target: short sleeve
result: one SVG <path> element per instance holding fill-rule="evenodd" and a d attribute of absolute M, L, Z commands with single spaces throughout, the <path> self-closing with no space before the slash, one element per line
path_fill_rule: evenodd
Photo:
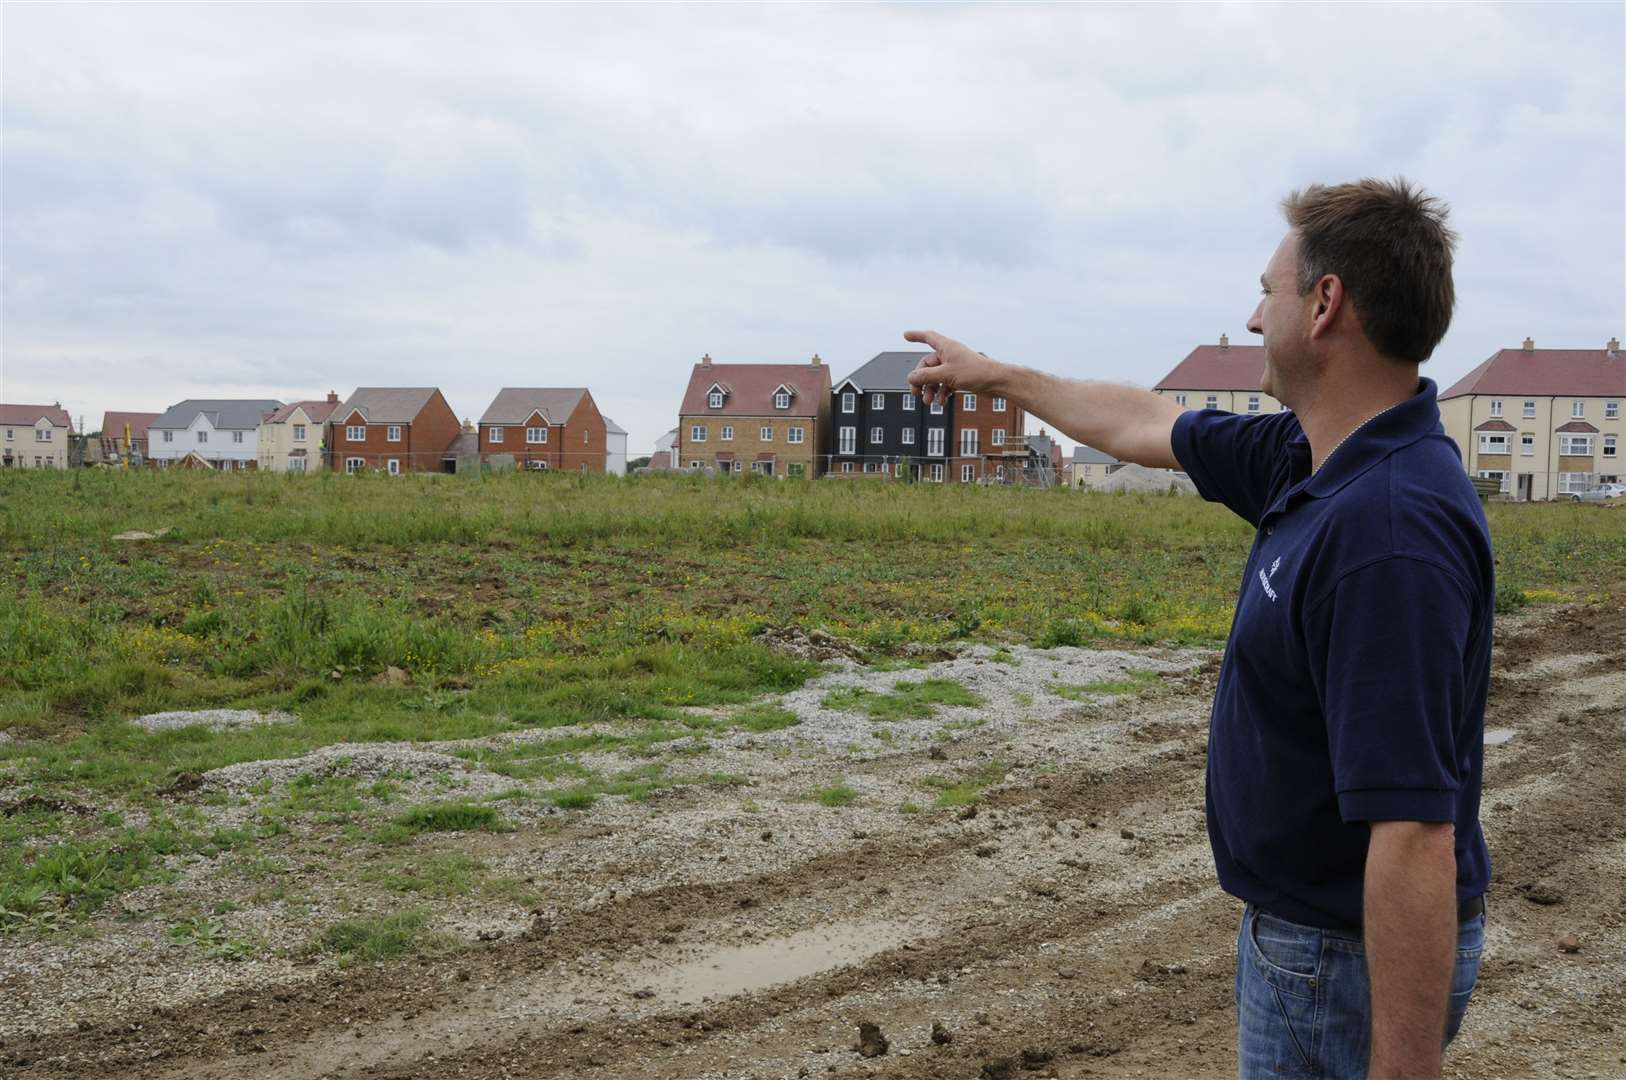
<path fill-rule="evenodd" d="M 1295 416 L 1288 412 L 1251 416 L 1215 410 L 1186 411 L 1176 418 L 1171 434 L 1172 447 L 1176 458 L 1204 499 L 1222 503 L 1256 527 L 1268 506 L 1274 477 L 1286 466 L 1286 446 L 1301 430 Z"/>
<path fill-rule="evenodd" d="M 1457 746 L 1467 684 L 1465 661 L 1474 618 L 1470 595 L 1455 575 L 1441 565 L 1406 556 L 1387 556 L 1344 575 L 1322 598 L 1312 598 L 1304 617 L 1312 675 L 1322 702 L 1340 816 L 1347 822 L 1383 820 L 1446 822 L 1456 818 L 1456 791 L 1464 779 Z"/>

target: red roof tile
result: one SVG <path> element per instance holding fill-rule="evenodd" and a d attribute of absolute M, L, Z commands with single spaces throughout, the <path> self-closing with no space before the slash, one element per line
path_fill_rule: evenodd
<path fill-rule="evenodd" d="M 680 416 L 785 416 L 811 418 L 818 415 L 822 403 L 826 403 L 831 390 L 828 364 L 694 364 L 680 411 Z M 783 384 L 793 391 L 789 409 L 774 409 L 773 394 Z M 721 385 L 726 391 L 723 407 L 715 410 L 708 406 L 707 395 L 713 385 Z"/>
<path fill-rule="evenodd" d="M 1202 345 L 1197 347 L 1154 387 L 1160 390 L 1215 390 L 1260 391 L 1265 366 L 1264 347 L 1256 345 Z"/>
<path fill-rule="evenodd" d="M 146 439 L 148 426 L 161 415 L 161 413 L 108 411 L 104 413 L 101 429 L 102 437 L 107 438 L 124 439 L 124 426 L 129 425 L 132 440 L 141 441 Z"/>
<path fill-rule="evenodd" d="M 67 412 L 59 405 L 0 404 L 0 424 L 16 426 L 33 426 L 42 416 L 47 418 L 54 426 L 72 428 L 71 420 Z"/>
<path fill-rule="evenodd" d="M 1574 420 L 1555 429 L 1559 433 L 1597 433 L 1599 429 L 1583 420 Z"/>
<path fill-rule="evenodd" d="M 326 421 L 328 417 L 339 405 L 337 401 L 317 400 L 292 402 L 271 412 L 264 418 L 266 423 L 285 423 L 296 409 L 302 407 L 312 423 L 320 424 Z"/>
<path fill-rule="evenodd" d="M 1505 420 L 1497 419 L 1489 419 L 1477 426 L 1474 430 L 1479 431 L 1489 431 L 1510 432 L 1517 429 Z"/>
<path fill-rule="evenodd" d="M 1469 395 L 1502 394 L 1506 395 L 1626 397 L 1626 354 L 1601 349 L 1535 349 L 1509 348 L 1500 350 L 1438 396 L 1443 399 Z"/>

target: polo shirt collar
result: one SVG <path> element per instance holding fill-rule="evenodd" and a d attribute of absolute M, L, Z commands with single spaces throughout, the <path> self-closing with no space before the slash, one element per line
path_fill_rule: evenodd
<path fill-rule="evenodd" d="M 1298 493 L 1313 498 L 1324 498 L 1332 495 L 1395 452 L 1432 433 L 1441 431 L 1436 385 L 1431 379 L 1421 378 L 1415 393 L 1354 431 L 1326 460 L 1320 470 L 1304 479 L 1311 463 L 1311 447 L 1302 432 L 1288 443 L 1287 450 L 1292 460 L 1293 474 L 1298 479 L 1269 512 L 1283 512 Z"/>

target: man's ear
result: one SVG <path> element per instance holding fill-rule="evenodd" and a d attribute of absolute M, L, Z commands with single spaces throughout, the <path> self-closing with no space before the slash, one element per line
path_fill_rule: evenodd
<path fill-rule="evenodd" d="M 1310 333 L 1311 339 L 1319 338 L 1330 332 L 1346 300 L 1341 279 L 1336 275 L 1328 274 L 1322 276 L 1317 282 L 1314 288 L 1315 305 Z"/>

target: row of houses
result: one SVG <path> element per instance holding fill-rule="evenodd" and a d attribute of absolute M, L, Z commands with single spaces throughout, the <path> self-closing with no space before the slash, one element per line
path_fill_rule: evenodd
<path fill-rule="evenodd" d="M 627 459 L 626 432 L 601 413 L 587 388 L 506 388 L 500 391 L 477 423 L 459 420 L 438 388 L 362 387 L 341 402 L 334 391 L 323 400 L 279 401 L 271 399 L 187 399 L 161 413 L 111 412 L 104 414 L 100 436 L 83 450 L 83 463 L 287 472 L 456 472 L 479 466 L 535 470 L 567 470 L 580 473 L 625 473 Z M 67 413 L 58 405 L 46 406 L 0 405 L 0 459 L 6 466 L 66 468 L 73 460 L 74 434 Z"/>

